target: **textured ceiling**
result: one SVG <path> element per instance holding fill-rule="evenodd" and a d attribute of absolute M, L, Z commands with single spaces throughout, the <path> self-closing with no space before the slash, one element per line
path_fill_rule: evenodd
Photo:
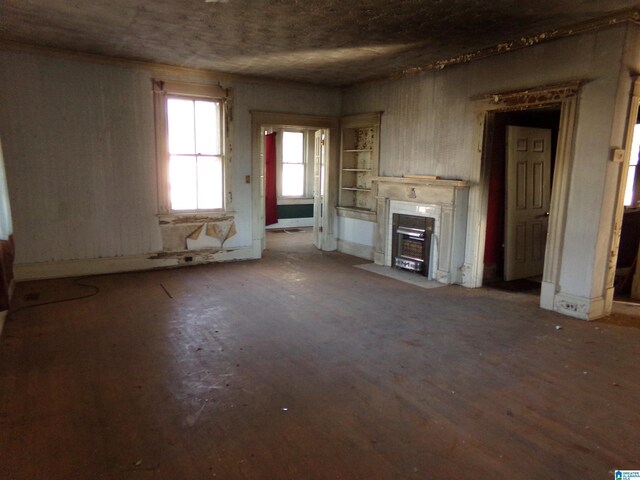
<path fill-rule="evenodd" d="M 102 55 L 231 73 L 333 85 L 342 85 L 390 75 L 510 41 L 526 43 L 523 38 L 607 16 L 624 9 L 638 6 L 638 0 L 351 0 L 1 0 L 0 5 L 0 39 Z"/>

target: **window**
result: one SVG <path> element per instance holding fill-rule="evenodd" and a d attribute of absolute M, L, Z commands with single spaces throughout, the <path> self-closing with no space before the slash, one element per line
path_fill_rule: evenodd
<path fill-rule="evenodd" d="M 305 185 L 306 181 L 305 168 L 305 151 L 304 144 L 305 136 L 303 132 L 291 131 L 283 131 L 281 190 L 282 197 L 301 197 L 305 195 Z"/>
<path fill-rule="evenodd" d="M 222 195 L 223 176 L 221 142 L 220 101 L 172 97 L 167 98 L 167 111 L 169 150 L 169 170 L 170 202 L 172 210 L 186 210 L 219 209 L 223 208 Z"/>
<path fill-rule="evenodd" d="M 225 109 L 228 92 L 219 87 L 215 87 L 154 81 L 154 91 L 156 95 L 156 122 L 160 213 L 177 213 L 221 210 L 225 208 L 225 160 Z"/>
<path fill-rule="evenodd" d="M 639 161 L 640 149 L 640 123 L 635 125 L 632 140 L 632 145 L 630 155 L 630 160 L 627 178 L 624 201 L 624 206 L 633 206 L 634 200 L 636 205 L 638 203 L 638 199 L 636 195 L 634 195 L 635 185 L 635 178 Z"/>

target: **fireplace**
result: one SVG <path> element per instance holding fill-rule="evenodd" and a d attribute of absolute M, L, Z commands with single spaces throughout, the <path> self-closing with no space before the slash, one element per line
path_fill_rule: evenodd
<path fill-rule="evenodd" d="M 462 284 L 468 267 L 465 263 L 465 250 L 468 196 L 470 183 L 462 180 L 451 180 L 396 177 L 376 177 L 373 184 L 376 192 L 377 206 L 377 241 L 373 259 L 377 265 L 396 266 L 393 243 L 399 241 L 393 227 L 395 214 L 418 217 L 427 222 L 423 227 L 425 231 L 425 240 L 422 245 L 428 249 L 428 258 L 423 259 L 424 269 L 420 272 L 429 278 L 445 284 L 457 283 Z M 414 242 L 414 249 L 419 245 Z"/>
<path fill-rule="evenodd" d="M 413 271 L 428 277 L 430 269 L 429 270 L 431 251 L 431 237 L 434 231 L 435 219 L 429 217 L 409 215 L 394 213 L 392 219 L 392 267 Z"/>

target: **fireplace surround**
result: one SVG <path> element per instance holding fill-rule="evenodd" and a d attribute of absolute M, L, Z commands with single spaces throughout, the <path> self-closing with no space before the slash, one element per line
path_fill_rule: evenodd
<path fill-rule="evenodd" d="M 374 181 L 377 203 L 377 235 L 374 256 L 374 263 L 391 267 L 393 263 L 393 214 L 399 214 L 430 218 L 433 226 L 430 255 L 426 273 L 428 277 L 446 284 L 461 284 L 463 280 L 465 253 L 469 182 L 458 180 L 422 179 L 399 177 L 375 177 Z"/>

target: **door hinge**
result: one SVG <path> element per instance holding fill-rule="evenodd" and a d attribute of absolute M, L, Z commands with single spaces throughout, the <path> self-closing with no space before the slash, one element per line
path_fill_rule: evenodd
<path fill-rule="evenodd" d="M 321 226 L 319 227 L 318 228 L 319 232 L 321 232 L 322 234 L 323 230 L 323 227 Z"/>

